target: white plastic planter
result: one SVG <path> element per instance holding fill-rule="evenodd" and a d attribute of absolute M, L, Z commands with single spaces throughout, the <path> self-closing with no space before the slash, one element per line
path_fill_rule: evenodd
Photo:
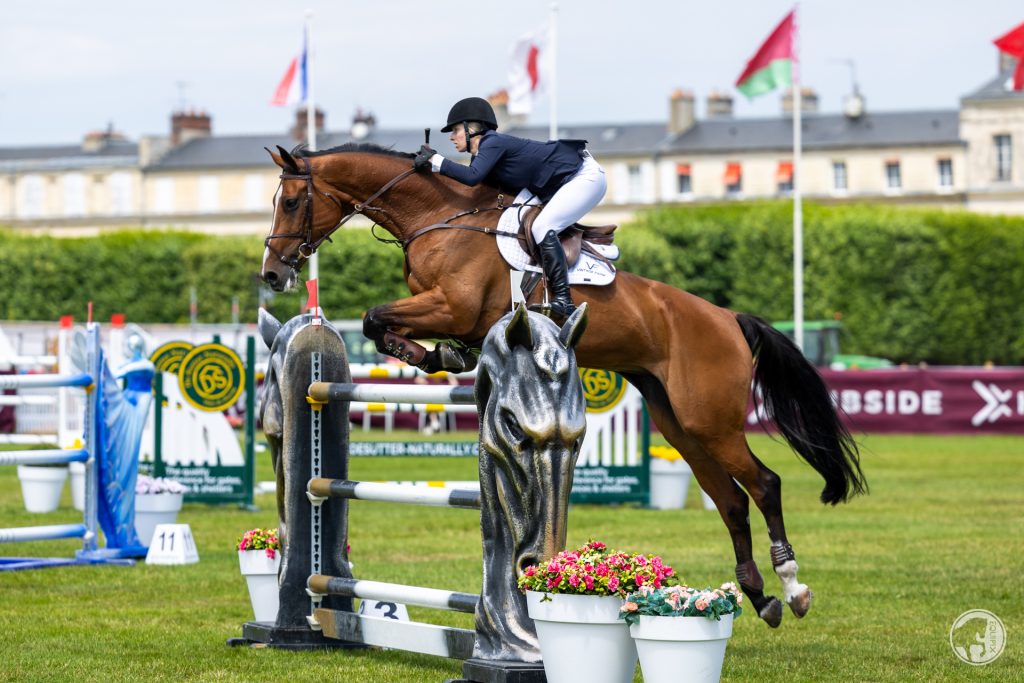
<path fill-rule="evenodd" d="M 670 461 L 663 458 L 653 457 L 650 460 L 650 506 L 654 509 L 681 509 L 685 506 L 692 473 L 691 469 L 685 461 L 680 459 Z"/>
<path fill-rule="evenodd" d="M 276 551 L 274 559 L 268 558 L 265 550 L 238 551 L 241 572 L 246 578 L 255 621 L 276 623 L 277 614 L 279 607 L 279 597 L 278 574 L 280 563 L 281 553 Z"/>
<path fill-rule="evenodd" d="M 160 493 L 160 494 L 135 495 L 135 528 L 141 544 L 146 547 L 150 545 L 156 526 L 160 524 L 174 524 L 183 502 L 184 493 Z"/>
<path fill-rule="evenodd" d="M 614 596 L 598 596 L 551 594 L 530 591 L 526 593 L 529 616 L 535 621 L 546 677 L 549 683 L 630 683 L 633 679 L 637 661 L 637 652 L 627 626 L 618 616 L 623 600 Z"/>
<path fill-rule="evenodd" d="M 733 615 L 729 614 L 718 621 L 704 617 L 665 617 L 641 616 L 638 623 L 628 628 L 636 644 L 643 677 L 645 683 L 676 683 L 682 680 L 692 683 L 714 683 L 720 680 L 727 643 L 732 634 Z"/>
<path fill-rule="evenodd" d="M 85 475 L 86 467 L 85 463 L 79 462 L 71 462 L 69 466 L 71 485 L 72 502 L 75 509 L 81 511 L 85 511 Z"/>
<path fill-rule="evenodd" d="M 43 467 L 23 465 L 19 465 L 17 471 L 21 484 L 25 507 L 28 512 L 37 513 L 46 513 L 55 511 L 58 507 L 65 480 L 67 479 L 68 471 L 67 467 Z"/>

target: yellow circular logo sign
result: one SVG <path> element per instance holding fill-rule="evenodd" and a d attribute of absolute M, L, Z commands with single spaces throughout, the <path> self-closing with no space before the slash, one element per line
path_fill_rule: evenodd
<path fill-rule="evenodd" d="M 157 370 L 161 372 L 177 373 L 180 366 L 181 362 L 193 347 L 193 344 L 183 341 L 172 341 L 164 344 L 157 348 L 150 356 L 150 361 L 153 362 Z"/>
<path fill-rule="evenodd" d="M 587 412 L 604 412 L 615 407 L 625 394 L 627 383 L 621 375 L 606 370 L 594 369 L 579 369 L 585 395 Z"/>
<path fill-rule="evenodd" d="M 234 404 L 243 391 L 244 367 L 240 358 L 232 349 L 220 344 L 211 343 L 196 346 L 182 359 L 178 372 L 180 390 L 187 401 L 196 408 L 212 412 L 224 410 Z"/>

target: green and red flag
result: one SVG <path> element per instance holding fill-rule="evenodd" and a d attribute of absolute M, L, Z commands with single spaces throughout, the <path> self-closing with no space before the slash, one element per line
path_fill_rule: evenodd
<path fill-rule="evenodd" d="M 745 69 L 736 82 L 736 87 L 750 99 L 778 88 L 791 86 L 793 81 L 793 70 L 796 54 L 794 47 L 796 34 L 795 8 L 783 19 L 756 53 L 749 61 Z"/>
<path fill-rule="evenodd" d="M 1024 90 L 1024 22 L 1011 31 L 993 41 L 1000 51 L 1017 58 L 1017 63 L 1013 78 L 1013 88 L 1015 91 Z"/>

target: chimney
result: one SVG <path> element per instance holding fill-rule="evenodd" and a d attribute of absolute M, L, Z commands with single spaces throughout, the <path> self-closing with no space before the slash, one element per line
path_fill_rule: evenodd
<path fill-rule="evenodd" d="M 810 87 L 801 87 L 801 110 L 802 114 L 816 114 L 819 110 L 819 99 L 815 90 Z M 793 112 L 793 105 L 792 88 L 787 88 L 783 93 L 781 97 L 782 103 L 783 116 L 792 116 Z"/>
<path fill-rule="evenodd" d="M 712 91 L 707 98 L 707 116 L 712 119 L 723 118 L 731 118 L 733 114 L 733 98 L 729 94 L 716 91 Z"/>
<path fill-rule="evenodd" d="M 670 95 L 670 106 L 668 132 L 673 135 L 681 134 L 692 128 L 696 121 L 695 110 L 695 98 L 692 92 L 676 89 Z"/>
<path fill-rule="evenodd" d="M 295 124 L 290 132 L 293 138 L 299 142 L 306 142 L 308 137 L 307 134 L 308 107 L 300 106 L 296 111 L 296 119 Z M 325 115 L 321 109 L 317 108 L 315 112 L 315 126 L 316 134 L 320 135 L 324 130 Z"/>
<path fill-rule="evenodd" d="M 375 128 L 376 122 L 375 116 L 369 112 L 364 113 L 361 108 L 357 108 L 350 130 L 350 136 L 355 140 L 362 140 L 369 136 Z M 322 113 L 318 111 L 318 127 L 322 127 Z M 305 125 L 305 120 L 302 124 Z"/>
<path fill-rule="evenodd" d="M 83 140 L 81 147 L 83 152 L 97 152 L 107 146 L 111 141 L 124 140 L 124 135 L 114 130 L 112 121 L 108 126 L 106 130 L 92 131 L 86 134 Z"/>
<path fill-rule="evenodd" d="M 526 125 L 528 119 L 528 115 L 520 114 L 514 116 L 509 113 L 508 108 L 509 95 L 506 89 L 501 89 L 488 96 L 487 100 L 492 107 L 494 111 L 499 130 L 504 130 L 508 128 Z"/>
<path fill-rule="evenodd" d="M 174 148 L 193 139 L 210 136 L 212 129 L 212 119 L 206 112 L 184 111 L 172 113 L 171 144 Z"/>

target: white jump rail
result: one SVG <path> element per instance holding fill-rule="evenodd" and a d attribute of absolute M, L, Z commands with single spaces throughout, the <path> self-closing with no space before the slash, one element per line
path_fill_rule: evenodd
<path fill-rule="evenodd" d="M 95 417 L 99 408 L 98 392 L 93 389 L 100 372 L 100 332 L 98 324 L 90 323 L 87 327 L 87 345 L 88 373 L 20 375 L 0 375 L 0 389 L 12 389 L 50 387 L 78 387 L 84 389 L 87 394 L 84 438 L 85 448 L 72 450 L 0 451 L 0 465 L 26 465 L 59 464 L 71 462 L 84 462 L 86 466 L 86 487 L 84 519 L 82 524 L 46 525 L 11 528 L 0 528 L 0 543 L 70 538 L 83 538 L 82 556 L 97 551 L 97 502 L 98 484 L 96 466 L 96 450 Z"/>

